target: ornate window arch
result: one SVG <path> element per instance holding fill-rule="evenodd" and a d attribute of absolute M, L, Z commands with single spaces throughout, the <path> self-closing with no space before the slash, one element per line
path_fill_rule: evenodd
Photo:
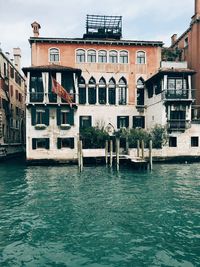
<path fill-rule="evenodd" d="M 121 79 L 120 77 L 119 84 L 119 105 L 126 105 L 127 103 L 127 82 L 125 78 L 123 76 Z"/>
<path fill-rule="evenodd" d="M 121 52 L 120 50 L 119 57 L 119 62 L 123 64 L 129 63 L 128 62 L 128 51 L 122 50 Z"/>
<path fill-rule="evenodd" d="M 104 77 L 101 77 L 100 81 L 99 79 L 99 89 L 98 87 L 99 91 L 98 98 L 99 98 L 98 101 L 99 99 L 99 104 L 106 104 L 106 79 L 105 81 Z"/>
<path fill-rule="evenodd" d="M 49 51 L 49 61 L 52 62 L 59 62 L 60 60 L 60 52 L 58 48 L 50 48 Z"/>
<path fill-rule="evenodd" d="M 85 79 L 81 76 L 78 81 L 79 98 L 79 104 L 86 104 L 86 86 Z"/>
<path fill-rule="evenodd" d="M 79 63 L 84 63 L 86 59 L 86 53 L 84 49 L 80 49 L 76 50 L 76 62 Z"/>
<path fill-rule="evenodd" d="M 95 77 L 91 77 L 88 84 L 88 103 L 91 104 L 96 104 L 96 80 L 93 78 Z"/>
<path fill-rule="evenodd" d="M 143 106 L 144 104 L 144 80 L 141 76 L 137 81 L 137 106 Z"/>
<path fill-rule="evenodd" d="M 116 82 L 114 78 L 112 78 L 109 80 L 108 91 L 108 101 L 110 105 L 115 105 L 116 103 Z"/>
<path fill-rule="evenodd" d="M 146 52 L 144 51 L 137 51 L 137 53 L 136 60 L 137 64 L 146 64 Z"/>
<path fill-rule="evenodd" d="M 87 62 L 90 63 L 95 63 L 96 61 L 96 51 L 91 49 L 87 51 Z"/>

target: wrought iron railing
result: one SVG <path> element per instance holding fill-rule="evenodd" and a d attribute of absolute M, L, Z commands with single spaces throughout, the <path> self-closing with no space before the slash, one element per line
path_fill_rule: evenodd
<path fill-rule="evenodd" d="M 58 97 L 55 93 L 50 93 L 36 92 L 32 93 L 32 92 L 27 94 L 27 101 L 25 102 L 30 103 L 28 102 L 33 103 L 57 103 Z M 71 102 L 76 104 L 76 95 L 74 92 L 73 94 L 69 94 L 72 100 L 73 101 Z M 61 103 L 66 103 L 68 102 L 62 99 L 61 98 Z"/>
<path fill-rule="evenodd" d="M 167 127 L 170 130 L 185 130 L 190 128 L 191 126 L 191 122 L 189 120 L 181 119 L 170 119 L 172 120 L 168 120 Z"/>
<path fill-rule="evenodd" d="M 190 100 L 195 99 L 195 89 L 167 89 L 162 92 L 162 99 L 165 100 Z"/>

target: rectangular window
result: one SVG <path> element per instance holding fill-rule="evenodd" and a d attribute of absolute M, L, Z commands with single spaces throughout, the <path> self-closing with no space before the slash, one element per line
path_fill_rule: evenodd
<path fill-rule="evenodd" d="M 129 116 L 117 116 L 117 127 L 118 129 L 123 128 L 128 128 L 129 126 Z"/>
<path fill-rule="evenodd" d="M 40 73 L 31 73 L 30 82 L 30 86 L 29 91 L 30 89 L 30 101 L 33 102 L 42 102 L 44 97 L 44 90 L 42 78 L 42 74 Z"/>
<path fill-rule="evenodd" d="M 13 80 L 14 77 L 14 68 L 12 67 L 10 67 L 10 75 Z"/>
<path fill-rule="evenodd" d="M 68 120 L 69 115 L 69 111 L 61 111 L 61 125 L 64 125 L 69 124 L 69 118 Z"/>
<path fill-rule="evenodd" d="M 36 125 L 39 124 L 45 124 L 45 111 L 43 110 L 36 110 Z"/>
<path fill-rule="evenodd" d="M 13 97 L 13 85 L 10 85 L 10 96 Z"/>
<path fill-rule="evenodd" d="M 32 141 L 32 149 L 49 149 L 49 138 L 33 138 Z"/>
<path fill-rule="evenodd" d="M 169 147 L 177 147 L 177 137 L 169 137 Z"/>
<path fill-rule="evenodd" d="M 199 137 L 191 137 L 191 147 L 198 147 L 199 145 Z"/>
<path fill-rule="evenodd" d="M 143 116 L 133 116 L 133 128 L 143 128 L 144 130 L 145 126 L 145 117 Z"/>
<path fill-rule="evenodd" d="M 58 149 L 65 148 L 69 148 L 74 149 L 74 138 L 58 138 L 57 141 L 57 147 Z"/>
<path fill-rule="evenodd" d="M 41 109 L 37 109 L 34 107 L 32 107 L 31 110 L 31 121 L 33 126 L 43 124 L 48 126 L 49 124 L 49 109 L 47 108 Z"/>
<path fill-rule="evenodd" d="M 18 90 L 15 91 L 16 100 L 18 100 L 19 96 Z"/>
<path fill-rule="evenodd" d="M 80 116 L 80 128 L 88 128 L 92 126 L 92 117 L 90 116 Z"/>

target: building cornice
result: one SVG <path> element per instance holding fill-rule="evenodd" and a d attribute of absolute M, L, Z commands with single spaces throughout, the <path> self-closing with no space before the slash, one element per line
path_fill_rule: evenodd
<path fill-rule="evenodd" d="M 58 43 L 75 44 L 86 44 L 105 45 L 113 45 L 132 46 L 158 46 L 162 47 L 163 46 L 163 42 L 159 41 L 147 41 L 127 40 L 121 40 L 101 39 L 93 39 L 73 38 L 54 38 L 36 37 L 30 37 L 29 42 L 30 44 L 37 43 L 49 43 L 54 44 Z"/>

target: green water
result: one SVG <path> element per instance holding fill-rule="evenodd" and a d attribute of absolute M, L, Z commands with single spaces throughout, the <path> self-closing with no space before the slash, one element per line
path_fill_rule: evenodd
<path fill-rule="evenodd" d="M 146 172 L 134 172 L 130 170 L 121 170 L 119 174 L 104 167 L 85 167 L 83 173 L 79 173 L 76 166 L 40 167 L 26 167 L 23 163 L 0 163 L 0 267 L 17 266 L 39 267 L 48 266 L 62 267 L 66 266 L 73 267 L 85 266 L 90 267 L 119 267 L 168 266 L 185 267 L 200 266 L 200 164 L 182 165 L 155 165 L 152 173 Z"/>

